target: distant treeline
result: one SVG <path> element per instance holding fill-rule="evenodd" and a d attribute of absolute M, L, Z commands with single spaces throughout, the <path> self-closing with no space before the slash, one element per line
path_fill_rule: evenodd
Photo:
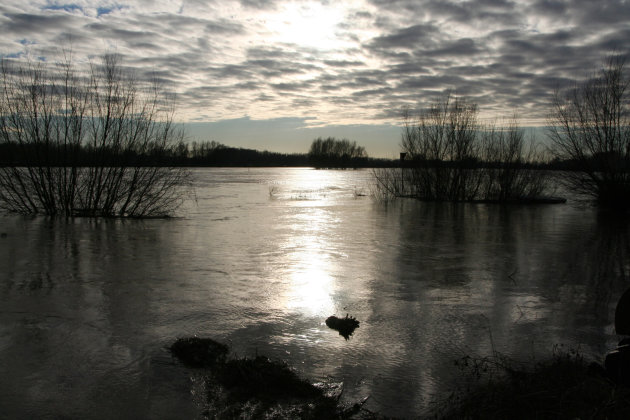
<path fill-rule="evenodd" d="M 226 146 L 215 141 L 180 143 L 166 150 L 162 149 L 146 153 L 126 151 L 122 156 L 118 151 L 85 147 L 33 144 L 0 143 L 0 166 L 30 166 L 44 161 L 51 166 L 68 166 L 73 165 L 92 166 L 98 163 L 113 166 L 127 165 L 150 166 L 228 167 L 268 167 L 369 168 L 379 168 L 412 167 L 420 165 L 438 166 L 449 165 L 449 162 L 432 162 L 413 160 L 406 160 L 402 162 L 398 159 L 360 157 L 352 159 L 342 158 L 340 164 L 329 158 L 315 157 L 311 154 L 303 153 L 294 153 L 290 154 Z M 578 169 L 577 161 L 556 159 L 546 162 L 521 162 L 520 167 L 532 169 L 563 170 L 572 171 Z M 501 162 L 483 162 L 472 160 L 466 164 L 471 168 L 501 166 Z"/>
<path fill-rule="evenodd" d="M 150 166 L 228 167 L 309 167 L 316 166 L 307 153 L 294 153 L 290 154 L 226 146 L 215 141 L 205 141 L 203 142 L 180 142 L 174 146 L 141 153 L 128 150 L 121 154 L 119 150 L 104 148 L 95 149 L 87 146 L 66 146 L 55 144 L 23 144 L 0 142 L 0 166 L 30 166 L 43 163 L 53 166 L 92 166 L 98 163 L 113 166 L 127 165 Z M 394 167 L 398 165 L 398 160 L 371 158 L 365 158 L 352 167 Z"/>
<path fill-rule="evenodd" d="M 335 168 L 340 169 L 364 167 L 367 166 L 368 156 L 364 147 L 357 145 L 356 141 L 351 141 L 347 139 L 337 139 L 333 137 L 323 138 L 319 137 L 312 142 L 308 155 L 309 161 L 311 165 L 318 169 Z"/>
<path fill-rule="evenodd" d="M 180 146 L 179 153 L 176 153 L 174 157 L 174 163 L 178 164 L 191 166 L 232 167 L 270 167 L 274 166 L 283 167 L 302 167 L 309 166 L 306 154 L 300 154 L 294 153 L 290 154 L 242 148 L 230 147 L 215 141 L 206 141 L 202 142 L 193 142 L 189 144 L 187 148 Z"/>

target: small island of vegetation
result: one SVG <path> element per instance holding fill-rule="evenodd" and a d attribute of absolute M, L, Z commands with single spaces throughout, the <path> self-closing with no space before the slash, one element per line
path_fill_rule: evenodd
<path fill-rule="evenodd" d="M 514 121 L 503 126 L 491 125 L 483 126 L 478 121 L 478 106 L 465 99 L 448 93 L 414 118 L 409 113 L 405 114 L 401 146 L 401 170 L 381 170 L 374 173 L 378 193 L 383 197 L 409 197 L 430 201 L 485 202 L 531 202 L 548 200 L 549 180 L 547 172 L 530 170 L 529 165 L 542 160 L 532 143 L 526 143 L 524 131 Z"/>

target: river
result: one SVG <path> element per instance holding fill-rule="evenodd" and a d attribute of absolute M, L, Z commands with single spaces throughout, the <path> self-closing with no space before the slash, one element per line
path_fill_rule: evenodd
<path fill-rule="evenodd" d="M 371 171 L 331 171 L 289 168 L 253 169 L 194 169 L 196 196 L 182 208 L 179 217 L 166 220 L 57 219 L 42 217 L 1 216 L 0 227 L 0 415 L 9 418 L 195 418 L 200 415 L 200 376 L 172 359 L 167 348 L 178 337 L 197 335 L 229 343 L 233 355 L 252 357 L 260 353 L 286 362 L 311 381 L 344 382 L 343 401 L 352 402 L 370 396 L 364 408 L 390 416 L 417 417 L 452 390 L 461 373 L 453 361 L 466 355 L 482 357 L 497 352 L 522 361 L 549 357 L 555 348 L 578 349 L 584 356 L 599 359 L 618 341 L 612 320 L 617 299 L 629 285 L 630 247 L 628 224 L 616 217 L 579 204 L 514 206 L 426 203 L 405 199 L 382 204 L 370 198 Z M 347 341 L 323 321 L 332 314 L 356 316 L 361 325 Z"/>

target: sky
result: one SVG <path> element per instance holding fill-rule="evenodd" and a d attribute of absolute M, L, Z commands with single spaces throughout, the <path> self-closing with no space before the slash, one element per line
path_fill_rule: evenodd
<path fill-rule="evenodd" d="M 403 108 L 422 109 L 449 90 L 478 103 L 482 121 L 502 120 L 516 114 L 522 126 L 544 126 L 554 91 L 593 73 L 610 53 L 627 54 L 630 50 L 630 1 L 624 0 L 347 0 L 219 0 L 55 1 L 3 0 L 0 6 L 0 56 L 11 59 L 58 60 L 62 50 L 71 50 L 74 61 L 80 63 L 111 51 L 121 55 L 123 65 L 132 69 L 138 79 L 157 77 L 166 91 L 177 96 L 177 119 L 185 125 L 189 141 L 214 140 L 228 145 L 290 153 L 307 151 L 312 140 L 321 135 L 355 140 L 373 157 L 397 157 L 399 149 Z"/>

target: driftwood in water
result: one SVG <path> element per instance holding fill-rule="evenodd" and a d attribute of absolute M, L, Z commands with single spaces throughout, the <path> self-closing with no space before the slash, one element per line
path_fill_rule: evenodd
<path fill-rule="evenodd" d="M 338 318 L 335 316 L 331 316 L 327 318 L 325 322 L 328 327 L 332 329 L 336 330 L 347 340 L 349 339 L 350 335 L 352 335 L 355 329 L 359 327 L 359 322 L 353 317 L 349 317 L 347 313 L 346 318 Z"/>

